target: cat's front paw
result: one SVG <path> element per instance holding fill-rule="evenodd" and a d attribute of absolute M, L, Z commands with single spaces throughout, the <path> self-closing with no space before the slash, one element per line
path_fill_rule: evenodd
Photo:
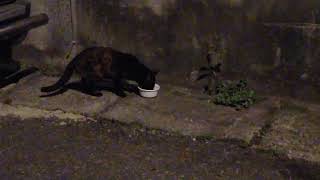
<path fill-rule="evenodd" d="M 117 94 L 117 95 L 123 98 L 127 96 L 125 92 L 121 91 L 119 91 L 115 93 Z"/>
<path fill-rule="evenodd" d="M 127 87 L 127 91 L 131 93 L 134 92 L 132 93 L 137 93 L 139 91 L 137 87 L 137 86 L 129 84 Z"/>
<path fill-rule="evenodd" d="M 100 92 L 99 92 L 94 95 L 98 97 L 100 97 L 104 95 Z"/>
<path fill-rule="evenodd" d="M 100 97 L 104 95 L 100 92 L 98 91 L 97 91 L 95 92 L 91 92 L 89 93 L 93 96 Z"/>

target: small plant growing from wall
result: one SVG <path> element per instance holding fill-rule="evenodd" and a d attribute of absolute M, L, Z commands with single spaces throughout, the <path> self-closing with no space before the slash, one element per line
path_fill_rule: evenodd
<path fill-rule="evenodd" d="M 221 43 L 221 38 L 217 35 L 215 34 L 212 40 L 212 41 L 207 42 L 206 47 L 206 52 L 205 52 L 207 64 L 199 69 L 199 78 L 198 76 L 197 80 L 207 79 L 207 84 L 205 87 L 205 92 L 210 95 L 212 95 L 215 90 L 219 80 L 219 74 L 221 71 L 221 62 L 224 57 L 225 53 L 225 48 L 222 48 Z M 216 43 L 211 43 L 214 42 Z"/>
<path fill-rule="evenodd" d="M 212 66 L 210 55 L 207 55 L 207 66 L 204 66 L 199 69 L 200 74 L 197 80 L 201 80 L 206 78 L 207 80 L 207 84 L 205 87 L 205 92 L 209 94 L 210 96 L 214 92 L 215 86 L 218 82 L 218 77 L 217 73 L 220 73 L 221 71 L 221 63 L 220 63 L 213 65 Z"/>
<path fill-rule="evenodd" d="M 214 95 L 212 101 L 216 104 L 234 107 L 238 110 L 245 108 L 247 108 L 251 105 L 255 103 L 257 99 L 256 93 L 252 90 L 248 88 L 248 84 L 246 80 L 234 81 L 221 81 L 219 77 L 219 73 L 221 72 L 221 61 L 223 60 L 226 53 L 226 49 L 221 46 L 221 39 L 217 36 L 213 39 L 219 44 L 215 46 L 208 43 L 206 55 L 207 64 L 199 69 L 199 75 L 198 80 L 206 79 L 207 83 L 205 86 L 205 93 L 210 95 Z M 213 62 L 212 57 L 215 58 L 215 63 Z"/>

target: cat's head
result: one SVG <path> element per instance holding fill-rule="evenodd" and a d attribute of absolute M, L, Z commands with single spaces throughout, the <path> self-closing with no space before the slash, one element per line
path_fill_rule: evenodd
<path fill-rule="evenodd" d="M 153 90 L 154 87 L 156 82 L 156 76 L 158 73 L 158 71 L 149 71 L 146 75 L 146 76 L 143 82 L 140 84 L 139 85 L 142 89 L 151 90 Z"/>

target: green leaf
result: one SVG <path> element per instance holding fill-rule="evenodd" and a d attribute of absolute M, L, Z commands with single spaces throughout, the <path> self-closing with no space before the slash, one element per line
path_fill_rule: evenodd
<path fill-rule="evenodd" d="M 214 103 L 228 106 L 234 107 L 237 109 L 247 108 L 253 104 L 256 100 L 257 99 L 256 95 L 254 91 L 247 88 L 247 83 L 244 79 L 239 81 L 220 81 L 217 86 L 216 89 L 216 94 L 214 98 Z"/>

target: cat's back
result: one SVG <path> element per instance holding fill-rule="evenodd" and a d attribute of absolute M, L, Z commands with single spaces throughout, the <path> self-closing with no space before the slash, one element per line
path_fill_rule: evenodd
<path fill-rule="evenodd" d="M 75 67 L 75 71 L 79 74 L 86 76 L 98 77 L 102 78 L 103 74 L 106 73 L 110 72 L 113 61 L 113 57 L 114 51 L 112 48 L 104 47 L 91 47 L 81 51 L 76 58 Z"/>
<path fill-rule="evenodd" d="M 81 57 L 98 57 L 103 55 L 104 54 L 112 54 L 113 50 L 114 52 L 115 50 L 109 47 L 102 47 L 96 46 L 98 47 L 90 47 L 85 49 L 80 52 L 78 56 Z"/>
<path fill-rule="evenodd" d="M 82 51 L 79 55 L 78 62 L 76 66 L 76 72 L 84 76 L 89 77 L 102 78 L 106 76 L 112 76 L 115 74 L 133 74 L 137 72 L 144 72 L 146 69 L 144 65 L 142 65 L 136 57 L 128 53 L 121 52 L 110 47 L 91 47 Z"/>
<path fill-rule="evenodd" d="M 95 47 L 91 47 L 87 48 L 80 53 L 79 56 L 83 58 L 91 57 L 92 58 L 97 58 L 106 56 L 110 56 L 111 57 L 115 60 L 119 60 L 132 59 L 130 60 L 135 59 L 133 55 L 126 53 L 120 51 L 110 47 L 106 47 L 96 46 Z"/>
<path fill-rule="evenodd" d="M 130 66 L 134 66 L 139 63 L 138 59 L 134 56 L 130 54 L 119 51 L 114 49 L 110 47 L 91 47 L 82 51 L 79 55 L 78 61 L 81 66 L 87 66 L 90 64 L 98 65 L 97 64 L 110 66 L 111 64 L 115 67 L 119 68 L 123 66 L 130 67 Z"/>

